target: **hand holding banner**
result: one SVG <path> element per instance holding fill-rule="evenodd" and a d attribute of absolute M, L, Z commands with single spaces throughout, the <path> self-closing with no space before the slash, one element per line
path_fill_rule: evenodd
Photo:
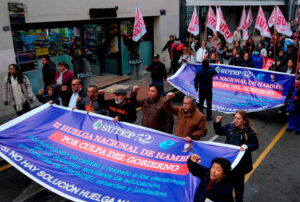
<path fill-rule="evenodd" d="M 91 113 L 87 116 L 86 112 L 72 111 L 67 108 L 53 105 L 45 104 L 7 123 L 0 126 L 0 156 L 33 180 L 51 191 L 73 201 L 112 201 L 119 202 L 142 201 L 146 202 L 193 201 L 194 196 L 199 180 L 189 173 L 186 163 L 191 154 L 196 153 L 203 157 L 201 164 L 209 168 L 212 158 L 223 157 L 232 162 L 232 169 L 236 166 L 243 155 L 239 147 L 226 144 L 194 141 L 188 144 L 184 139 L 158 131 L 122 122 L 114 123 L 111 118 Z"/>

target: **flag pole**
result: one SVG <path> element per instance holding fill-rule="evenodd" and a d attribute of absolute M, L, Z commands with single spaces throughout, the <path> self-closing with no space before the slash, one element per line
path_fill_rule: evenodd
<path fill-rule="evenodd" d="M 295 73 L 296 77 L 298 75 L 298 71 L 297 71 L 299 67 L 298 67 L 300 52 L 300 42 L 298 45 L 298 49 L 297 62 L 296 67 L 295 71 L 296 69 Z"/>
<path fill-rule="evenodd" d="M 215 35 L 216 45 L 216 61 L 218 58 L 218 43 L 217 45 L 218 41 L 218 35 L 219 31 L 216 31 Z M 217 4 L 217 6 L 218 6 L 218 5 Z M 217 8 L 218 10 L 218 7 Z M 217 13 L 217 10 L 216 11 Z"/>
<path fill-rule="evenodd" d="M 239 27 L 238 28 L 238 32 L 236 38 L 236 42 L 238 39 L 238 34 L 240 34 L 240 29 L 242 18 L 243 13 L 245 9 L 245 5 L 244 5 L 241 17 L 240 18 Z"/>
<path fill-rule="evenodd" d="M 255 23 L 252 35 L 252 39 L 249 53 L 251 56 L 252 47 L 254 39 L 254 35 L 256 27 L 256 25 L 259 13 L 261 6 L 259 6 L 258 13 L 257 14 Z"/>
<path fill-rule="evenodd" d="M 205 28 L 204 33 L 203 40 L 206 40 L 207 24 L 208 18 L 208 13 L 210 9 L 210 7 L 209 5 L 208 11 L 206 15 Z"/>
<path fill-rule="evenodd" d="M 275 35 L 274 39 L 275 37 L 274 42 L 274 61 L 275 63 L 273 67 L 273 71 L 275 71 L 276 67 L 276 49 L 277 35 L 276 25 L 277 21 L 277 3 L 275 6 L 275 15 L 274 30 Z"/>
<path fill-rule="evenodd" d="M 188 58 L 190 53 L 191 41 L 192 34 L 190 31 L 189 43 L 188 54 Z M 195 5 L 194 7 L 193 16 L 196 8 L 196 7 Z"/>
<path fill-rule="evenodd" d="M 299 1 L 297 1 L 297 20 L 296 29 L 297 31 L 296 38 L 295 42 L 296 40 L 296 45 L 298 45 L 298 50 L 297 61 L 295 75 L 297 76 L 298 74 L 298 70 L 297 72 L 298 68 L 299 59 L 300 51 L 300 44 L 298 40 L 298 38 L 300 30 L 298 27 L 299 27 L 298 17 Z"/>

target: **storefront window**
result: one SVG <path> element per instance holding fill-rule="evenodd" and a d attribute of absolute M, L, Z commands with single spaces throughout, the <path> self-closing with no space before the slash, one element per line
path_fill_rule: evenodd
<path fill-rule="evenodd" d="M 75 37 L 80 37 L 80 33 L 79 29 L 75 27 L 76 28 L 67 28 L 45 29 L 38 29 L 25 31 L 23 30 L 12 31 L 14 47 L 15 49 L 17 62 L 20 67 L 21 71 L 26 71 L 35 70 L 37 67 L 37 61 L 41 56 L 45 55 L 49 55 L 52 57 L 59 56 L 67 53 L 70 46 L 73 42 Z"/>

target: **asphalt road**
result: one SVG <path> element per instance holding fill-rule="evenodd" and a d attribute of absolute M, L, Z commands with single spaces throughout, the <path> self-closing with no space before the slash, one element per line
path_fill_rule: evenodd
<path fill-rule="evenodd" d="M 288 132 L 283 135 L 258 166 L 245 185 L 245 201 L 256 201 L 289 202 L 300 201 L 300 178 L 299 171 L 300 149 L 299 144 L 300 140 L 300 136 L 296 136 L 293 132 Z M 0 173 L 0 202 L 19 201 L 24 201 L 29 202 L 34 201 L 45 201 L 49 202 L 60 201 L 67 201 L 67 200 L 41 187 L 33 182 L 14 168 L 10 168 Z M 277 109 L 262 111 L 264 112 L 253 113 L 249 115 L 257 131 L 259 142 L 259 149 L 252 153 L 253 162 L 255 162 L 282 128 L 284 127 L 288 120 L 286 116 L 277 114 Z M 208 123 L 208 134 L 200 140 L 209 140 L 215 137 L 213 129 L 213 120 Z M 224 124 L 233 121 L 233 115 L 224 114 L 213 111 L 213 116 L 222 115 Z M 141 111 L 139 111 L 136 124 L 141 124 Z M 219 142 L 224 142 L 224 137 L 219 137 L 214 141 Z M 181 104 L 178 101 L 174 104 Z M 175 124 L 176 126 L 176 116 L 175 118 Z M 175 134 L 175 126 L 174 127 Z"/>

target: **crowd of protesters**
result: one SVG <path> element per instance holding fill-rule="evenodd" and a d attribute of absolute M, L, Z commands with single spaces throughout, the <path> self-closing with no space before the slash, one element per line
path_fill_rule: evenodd
<path fill-rule="evenodd" d="M 169 133 L 173 133 L 174 120 L 173 115 L 177 115 L 176 136 L 182 137 L 189 142 L 199 139 L 207 134 L 207 121 L 213 120 L 211 107 L 212 103 L 212 82 L 213 76 L 217 75 L 217 71 L 209 67 L 209 63 L 222 64 L 226 61 L 231 65 L 253 68 L 262 69 L 266 58 L 275 59 L 269 70 L 299 75 L 300 70 L 297 66 L 297 44 L 291 44 L 285 47 L 285 38 L 275 32 L 271 40 L 263 37 L 256 43 L 251 38 L 241 43 L 238 30 L 234 34 L 236 39 L 231 50 L 220 35 L 208 36 L 208 40 L 203 40 L 200 44 L 200 38 L 195 38 L 190 47 L 184 45 L 179 39 L 171 35 L 161 52 L 168 50 L 171 62 L 171 66 L 168 73 L 164 64 L 159 60 L 160 56 L 154 53 L 153 61 L 149 66 L 145 66 L 146 70 L 150 72 L 152 81 L 148 89 L 148 97 L 141 99 L 137 97 L 140 87 L 134 85 L 130 94 L 124 89 L 117 89 L 114 93 L 114 99 L 105 99 L 105 91 L 94 85 L 90 85 L 85 89 L 81 80 L 75 77 L 65 62 L 58 63 L 58 71 L 56 65 L 51 61 L 49 56 L 42 57 L 43 70 L 42 70 L 44 85 L 37 95 L 33 94 L 30 82 L 27 76 L 19 70 L 18 65 L 12 64 L 8 66 L 8 74 L 4 79 L 4 94 L 3 98 L 4 104 L 13 106 L 18 116 L 30 111 L 30 105 L 37 98 L 39 102 L 61 105 L 73 109 L 77 109 L 109 116 L 116 122 L 121 121 L 133 123 L 137 120 L 136 107 L 142 106 L 142 126 Z M 187 163 L 190 172 L 202 180 L 195 196 L 195 201 L 203 201 L 208 198 L 213 201 L 233 201 L 232 192 L 234 187 L 236 201 L 243 201 L 244 183 L 244 176 L 252 170 L 252 163 L 251 152 L 258 148 L 258 142 L 255 129 L 244 110 L 236 111 L 233 122 L 221 127 L 222 116 L 217 116 L 214 123 L 215 134 L 226 136 L 225 143 L 240 146 L 240 151 L 245 151 L 245 155 L 235 169 L 230 172 L 230 161 L 220 158 L 214 159 L 210 168 L 206 168 L 198 164 L 201 157 L 195 154 L 191 156 Z M 167 74 L 175 74 L 181 65 L 188 63 L 202 63 L 203 67 L 195 74 L 195 89 L 199 96 L 199 111 L 196 106 L 196 99 L 191 96 L 184 96 L 182 106 L 175 106 L 171 103 L 174 93 L 168 93 L 164 98 L 164 82 L 167 78 Z M 287 106 L 280 109 L 279 114 L 284 110 L 289 111 L 290 115 L 288 131 L 295 130 L 296 134 L 300 134 L 300 77 L 296 76 L 296 81 L 287 98 Z M 207 106 L 207 117 L 203 113 L 203 104 L 206 99 Z M 292 38 L 296 41 L 296 34 L 294 30 Z M 291 107 L 289 103 L 293 103 L 293 110 Z"/>

